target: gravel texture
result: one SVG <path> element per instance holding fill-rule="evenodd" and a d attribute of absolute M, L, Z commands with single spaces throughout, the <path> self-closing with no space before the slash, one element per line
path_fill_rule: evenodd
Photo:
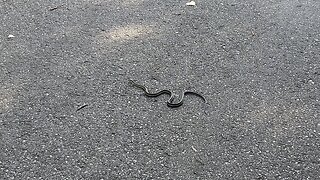
<path fill-rule="evenodd" d="M 92 0 L 44 1 L 1 0 L 0 6 L 0 179 L 61 179 L 65 180 L 84 179 L 100 180 L 105 179 L 191 179 L 320 179 L 320 4 L 319 0 L 197 0 L 195 6 L 185 6 L 188 1 L 166 0 L 159 1 L 141 0 Z M 142 91 L 129 85 L 130 78 L 153 90 L 170 89 L 178 96 L 185 89 L 197 91 L 205 96 L 208 102 L 204 103 L 196 96 L 186 96 L 184 105 L 174 109 L 167 107 L 165 102 L 169 97 L 164 95 L 156 98 L 145 97 Z"/>

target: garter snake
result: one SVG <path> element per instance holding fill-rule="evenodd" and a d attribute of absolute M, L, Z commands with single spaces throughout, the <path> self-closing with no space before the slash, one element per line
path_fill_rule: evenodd
<path fill-rule="evenodd" d="M 158 91 L 159 92 L 152 93 L 144 86 L 136 83 L 132 80 L 129 80 L 132 85 L 138 88 L 142 89 L 147 97 L 157 97 L 163 94 L 167 94 L 171 96 L 170 97 L 167 101 L 167 106 L 174 108 L 175 107 L 179 107 L 183 104 L 183 100 L 185 95 L 190 94 L 195 95 L 199 97 L 206 103 L 206 99 L 201 95 L 195 92 L 191 91 L 184 91 L 181 96 L 180 100 L 176 103 L 173 103 L 174 97 L 172 91 L 166 89 Z"/>

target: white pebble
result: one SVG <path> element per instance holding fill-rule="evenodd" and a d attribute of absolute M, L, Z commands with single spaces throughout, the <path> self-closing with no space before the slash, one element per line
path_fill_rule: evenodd
<path fill-rule="evenodd" d="M 194 1 L 191 1 L 185 4 L 188 6 L 195 6 L 196 5 Z"/>

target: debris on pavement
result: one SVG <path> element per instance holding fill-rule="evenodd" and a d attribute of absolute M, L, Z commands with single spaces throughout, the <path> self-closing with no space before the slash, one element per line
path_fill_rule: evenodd
<path fill-rule="evenodd" d="M 53 7 L 49 9 L 49 11 L 53 11 L 63 6 L 64 5 L 58 5 L 60 6 Z"/>
<path fill-rule="evenodd" d="M 195 1 L 191 1 L 185 4 L 188 6 L 195 6 L 196 5 Z"/>
<path fill-rule="evenodd" d="M 81 106 L 75 111 L 78 111 L 88 106 L 88 104 L 85 104 Z"/>

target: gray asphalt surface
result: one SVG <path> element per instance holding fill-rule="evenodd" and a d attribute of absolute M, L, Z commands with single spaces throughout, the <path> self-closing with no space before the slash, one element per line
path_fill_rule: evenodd
<path fill-rule="evenodd" d="M 198 0 L 194 7 L 186 6 L 187 1 L 97 0 L 41 1 L 1 0 L 0 5 L 0 112 L 0 179 L 64 179 L 191 179 L 320 179 L 320 27 L 320 1 L 316 0 Z M 166 106 L 167 96 L 152 98 L 145 97 L 142 91 L 129 85 L 128 79 L 133 79 L 153 90 L 170 89 L 178 96 L 184 89 L 193 90 L 204 95 L 209 103 L 205 104 L 196 96 L 186 96 L 184 105 L 174 110 Z"/>

